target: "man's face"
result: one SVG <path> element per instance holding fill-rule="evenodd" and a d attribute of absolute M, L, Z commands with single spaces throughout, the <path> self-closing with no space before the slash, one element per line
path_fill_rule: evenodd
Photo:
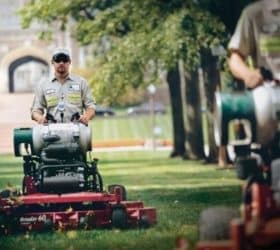
<path fill-rule="evenodd" d="M 69 56 L 62 54 L 58 54 L 53 57 L 52 62 L 54 66 L 55 72 L 61 75 L 63 75 L 68 74 L 69 70 L 70 62 L 71 62 Z"/>

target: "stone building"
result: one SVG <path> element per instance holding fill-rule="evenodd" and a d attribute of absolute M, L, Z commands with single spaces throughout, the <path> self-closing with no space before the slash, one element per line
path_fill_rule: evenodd
<path fill-rule="evenodd" d="M 38 33 L 43 27 L 35 23 L 28 29 L 22 29 L 20 23 L 20 18 L 15 12 L 27 2 L 27 0 L 1 0 L 0 3 L 0 82 L 0 93 L 25 93 L 32 92 L 41 77 L 50 73 L 50 56 L 55 47 L 65 47 L 71 50 L 72 58 L 72 67 L 82 67 L 85 65 L 87 49 L 79 46 L 76 41 L 72 39 L 68 31 L 63 32 L 58 30 L 54 31 L 54 40 L 51 42 L 46 42 L 38 39 Z"/>

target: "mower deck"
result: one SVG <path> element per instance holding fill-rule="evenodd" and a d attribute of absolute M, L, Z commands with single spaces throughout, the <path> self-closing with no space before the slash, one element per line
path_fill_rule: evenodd
<path fill-rule="evenodd" d="M 0 221 L 2 218 L 2 228 L 5 224 L 5 232 L 8 233 L 14 230 L 28 231 L 40 231 L 53 229 L 74 229 L 109 228 L 113 227 L 122 229 L 130 227 L 147 227 L 156 223 L 156 210 L 153 208 L 145 208 L 143 202 L 139 201 L 126 201 L 122 200 L 122 196 L 120 191 L 117 187 L 113 193 L 101 192 L 82 192 L 63 194 L 52 194 L 38 193 L 20 196 L 13 198 L 0 199 L 0 205 L 2 212 L 0 215 Z"/>
<path fill-rule="evenodd" d="M 98 158 L 91 158 L 92 143 L 91 127 L 78 122 L 78 119 L 74 113 L 73 123 L 55 123 L 39 124 L 31 128 L 19 128 L 14 130 L 14 148 L 15 156 L 23 156 L 23 167 L 22 196 L 18 191 L 6 189 L 0 192 L 0 235 L 16 231 L 41 231 L 55 229 L 69 229 L 116 228 L 123 229 L 131 227 L 148 227 L 156 223 L 156 208 L 145 208 L 142 201 L 127 201 L 125 187 L 117 184 L 109 185 L 108 191 L 104 191 L 102 177 L 98 170 Z"/>
<path fill-rule="evenodd" d="M 273 199 L 272 191 L 268 185 L 264 185 L 257 183 L 253 183 L 251 191 L 251 202 L 244 207 L 244 219 L 233 219 L 230 224 L 230 240 L 202 241 L 199 242 L 196 248 L 198 250 L 231 250 L 254 249 L 279 249 L 280 243 L 279 241 L 280 237 L 280 208 Z"/>

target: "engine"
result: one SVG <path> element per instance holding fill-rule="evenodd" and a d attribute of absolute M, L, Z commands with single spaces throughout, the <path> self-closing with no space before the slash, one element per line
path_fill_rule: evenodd
<path fill-rule="evenodd" d="M 224 145 L 228 144 L 228 129 L 229 123 L 233 120 L 247 120 L 250 124 L 251 136 L 250 141 L 266 146 L 274 139 L 279 130 L 278 126 L 280 119 L 280 88 L 279 86 L 267 84 L 250 91 L 227 93 L 216 93 L 216 98 L 215 119 L 214 124 L 216 145 Z"/>
<path fill-rule="evenodd" d="M 224 145 L 233 144 L 235 153 L 235 164 L 237 168 L 237 174 L 240 179 L 246 179 L 250 177 L 258 178 L 260 182 L 263 181 L 269 184 L 274 192 L 275 198 L 280 205 L 280 139 L 279 135 L 280 129 L 280 86 L 272 84 L 265 84 L 253 90 L 240 92 L 226 93 L 216 93 L 214 130 L 215 128 L 215 140 L 217 145 Z M 236 120 L 242 123 L 248 132 L 243 140 L 229 140 L 229 126 L 230 122 Z"/>
<path fill-rule="evenodd" d="M 14 130 L 14 150 L 15 156 L 23 156 L 24 162 L 23 166 L 25 175 L 23 187 L 23 191 L 28 193 L 37 191 L 45 193 L 61 193 L 76 192 L 86 190 L 93 190 L 100 189 L 101 178 L 97 171 L 96 164 L 96 160 L 88 164 L 87 161 L 87 152 L 92 151 L 91 143 L 92 135 L 90 127 L 84 125 L 80 123 L 49 123 L 51 124 L 37 125 L 32 128 L 20 128 Z M 99 179 L 99 186 L 96 179 Z"/>

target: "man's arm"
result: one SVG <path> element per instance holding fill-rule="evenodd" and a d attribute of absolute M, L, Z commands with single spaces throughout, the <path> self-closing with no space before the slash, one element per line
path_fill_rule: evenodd
<path fill-rule="evenodd" d="M 95 109 L 91 108 L 87 108 L 84 112 L 83 115 L 80 116 L 79 121 L 85 124 L 89 124 L 87 123 L 94 117 L 95 113 Z"/>
<path fill-rule="evenodd" d="M 45 105 L 43 93 L 41 86 L 41 84 L 39 84 L 35 91 L 35 93 L 32 106 L 31 109 L 31 119 L 36 121 L 37 123 L 42 124 L 47 122 L 46 118 L 44 116 L 44 110 L 46 105 Z"/>
<path fill-rule="evenodd" d="M 89 124 L 88 123 L 95 115 L 96 104 L 91 92 L 88 84 L 86 80 L 84 79 L 83 78 L 82 85 L 82 98 L 84 110 L 83 114 L 80 117 L 79 121 L 85 124 Z"/>
<path fill-rule="evenodd" d="M 261 84 L 263 81 L 260 71 L 249 67 L 246 62 L 248 57 L 252 58 L 254 65 L 257 64 L 255 52 L 256 52 L 256 35 L 254 31 L 253 21 L 258 17 L 258 12 L 256 12 L 253 5 L 249 5 L 243 10 L 239 19 L 234 33 L 229 43 L 228 47 L 230 54 L 228 61 L 228 63 L 230 70 L 235 77 L 243 81 L 248 88 L 254 88 Z"/>
<path fill-rule="evenodd" d="M 228 63 L 230 70 L 235 77 L 239 79 L 244 81 L 245 85 L 250 88 L 254 88 L 262 84 L 263 80 L 263 78 L 259 70 L 260 69 L 253 69 L 248 66 L 243 58 L 236 52 L 232 52 L 228 60 Z"/>

